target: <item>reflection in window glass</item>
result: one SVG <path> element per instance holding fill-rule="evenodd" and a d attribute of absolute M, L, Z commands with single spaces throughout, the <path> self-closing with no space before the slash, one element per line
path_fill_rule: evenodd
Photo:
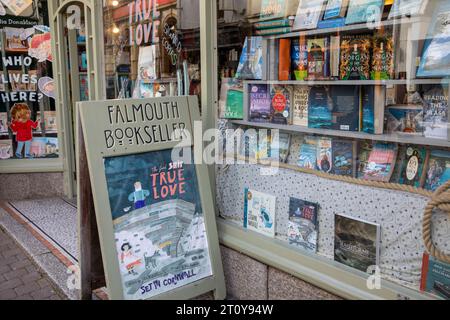
<path fill-rule="evenodd" d="M 185 95 L 200 95 L 200 50 L 199 17 L 199 1 L 148 0 L 142 1 L 124 1 L 105 1 L 104 10 L 105 54 L 105 62 L 107 93 L 108 99 L 121 98 L 142 98 Z"/>
<path fill-rule="evenodd" d="M 379 182 L 396 184 L 395 189 L 406 188 L 413 195 L 424 190 L 435 191 L 450 180 L 450 149 L 448 123 L 448 99 L 450 67 L 450 5 L 449 1 L 351 0 L 218 0 L 217 22 L 219 55 L 220 100 L 218 114 L 220 127 L 243 129 L 241 143 L 237 149 L 237 157 L 280 163 L 291 170 L 269 177 L 261 176 L 258 166 L 236 166 L 223 171 L 217 181 L 250 180 L 246 190 L 219 185 L 221 215 L 249 229 L 284 240 L 295 248 L 305 249 L 363 271 L 369 266 L 380 266 L 382 277 L 419 290 L 422 253 L 423 242 L 420 228 L 411 227 L 421 225 L 422 205 L 401 207 L 402 203 L 414 203 L 413 196 L 391 192 L 388 199 L 374 185 Z M 371 185 L 365 198 L 361 196 L 360 184 Z M 342 186 L 334 181 L 344 178 L 354 184 Z M 309 180 L 305 173 L 321 175 L 319 180 Z M 233 200 L 242 198 L 245 190 L 246 202 L 236 205 Z M 439 226 L 446 226 L 433 233 L 444 235 L 448 221 Z M 433 293 L 441 294 L 445 289 L 434 286 Z M 245 215 L 238 215 L 243 205 L 247 210 Z M 440 243 L 448 243 L 448 237 L 441 236 Z"/>

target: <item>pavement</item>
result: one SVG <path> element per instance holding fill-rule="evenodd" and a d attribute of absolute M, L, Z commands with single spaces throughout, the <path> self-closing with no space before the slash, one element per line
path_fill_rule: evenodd
<path fill-rule="evenodd" d="M 54 283 L 50 279 L 28 255 L 2 227 L 0 227 L 0 300 L 66 300 L 67 298 L 63 293 L 59 291 Z"/>

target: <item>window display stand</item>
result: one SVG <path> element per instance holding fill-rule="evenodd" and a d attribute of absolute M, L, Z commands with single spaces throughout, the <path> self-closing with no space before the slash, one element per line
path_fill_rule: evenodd
<path fill-rule="evenodd" d="M 450 142 L 446 140 L 396 134 L 371 134 L 360 132 L 352 132 L 268 123 L 252 123 L 249 118 L 249 85 L 256 84 L 310 86 L 375 86 L 385 92 L 387 87 L 398 86 L 405 86 L 408 91 L 414 91 L 416 86 L 437 84 L 450 86 L 449 78 L 416 79 L 416 57 L 420 56 L 420 44 L 426 37 L 430 19 L 422 17 L 381 21 L 368 30 L 368 24 L 357 24 L 336 28 L 302 31 L 263 37 L 263 74 L 270 75 L 262 80 L 244 80 L 244 118 L 240 120 L 228 120 L 233 128 L 248 128 L 273 129 L 296 135 L 313 135 L 346 138 L 352 140 L 367 140 L 445 148 L 450 148 Z M 281 81 L 271 78 L 270 67 L 278 62 L 272 60 L 270 48 L 280 39 L 304 36 L 312 37 L 321 35 L 371 33 L 380 29 L 392 28 L 394 34 L 400 26 L 405 29 L 403 35 L 407 34 L 406 48 L 407 56 L 404 63 L 405 75 L 398 80 L 353 80 Z M 290 274 L 344 298 L 357 299 L 437 299 L 435 297 L 390 280 L 382 280 L 380 290 L 370 290 L 368 284 L 374 279 L 367 274 L 328 259 L 320 255 L 310 254 L 305 251 L 297 250 L 284 241 L 263 236 L 243 228 L 241 223 L 234 223 L 233 218 L 241 216 L 238 209 L 241 205 L 226 205 L 226 209 L 220 211 L 224 219 L 219 220 L 219 230 L 222 243 L 261 262 Z M 424 221 L 424 237 L 428 251 L 445 261 L 446 255 L 439 255 L 438 248 L 432 246 L 430 221 L 433 214 L 433 206 L 448 211 L 446 194 L 440 196 L 424 189 L 404 188 L 406 186 L 387 183 L 378 185 L 370 181 L 346 181 L 336 178 L 340 183 L 331 183 L 334 177 L 306 171 L 302 173 L 316 174 L 319 178 L 310 180 L 316 183 L 314 191 L 302 190 L 303 195 L 318 192 L 320 186 L 330 190 L 344 188 L 344 192 L 358 188 L 353 186 L 347 188 L 347 182 L 365 184 L 364 193 L 377 197 L 386 194 L 385 189 L 403 191 L 392 196 L 397 202 L 406 201 L 418 194 L 422 197 L 420 203 L 431 198 Z M 250 161 L 249 166 L 235 166 L 230 174 L 226 173 L 231 166 L 218 167 L 218 202 L 229 202 L 231 198 L 244 198 L 244 193 L 240 191 L 242 184 L 255 186 L 263 191 L 278 189 L 277 197 L 281 195 L 284 207 L 285 198 L 289 196 L 293 188 L 297 194 L 301 187 L 292 186 L 287 188 L 280 183 L 271 181 L 267 178 L 253 178 L 260 167 L 273 165 L 271 163 Z M 296 174 L 299 170 L 292 165 L 279 164 L 278 168 L 283 171 L 283 175 L 289 183 L 296 184 L 297 179 L 308 179 L 306 174 Z M 336 197 L 320 201 L 329 206 L 332 201 L 340 201 Z M 351 194 L 355 201 L 363 201 L 356 195 Z M 230 186 L 230 181 L 234 181 L 239 187 Z M 240 159 L 235 155 L 229 155 L 234 159 Z M 223 192 L 229 192 L 230 196 L 224 196 Z M 327 233 L 328 238 L 333 236 Z M 210 99 L 211 104 L 216 103 Z M 227 182 L 228 187 L 223 186 Z"/>

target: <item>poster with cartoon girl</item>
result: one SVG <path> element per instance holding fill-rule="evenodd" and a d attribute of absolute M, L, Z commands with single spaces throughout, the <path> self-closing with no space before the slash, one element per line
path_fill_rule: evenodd
<path fill-rule="evenodd" d="M 16 151 L 15 156 L 20 159 L 24 157 L 27 159 L 32 158 L 32 156 L 30 153 L 31 145 L 33 138 L 33 129 L 37 129 L 40 123 L 31 120 L 31 112 L 27 104 L 21 103 L 16 103 L 11 110 L 11 114 L 12 122 L 10 125 L 12 132 L 16 135 L 17 147 Z M 23 150 L 24 152 L 24 156 L 23 155 Z"/>

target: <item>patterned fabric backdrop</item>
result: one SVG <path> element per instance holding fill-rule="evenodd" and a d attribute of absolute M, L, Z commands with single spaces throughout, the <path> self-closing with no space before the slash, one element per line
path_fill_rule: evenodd
<path fill-rule="evenodd" d="M 422 239 L 422 218 L 428 199 L 418 195 L 402 192 L 360 186 L 326 179 L 281 168 L 275 175 L 266 175 L 267 167 L 247 164 L 245 165 L 217 166 L 217 202 L 222 216 L 241 225 L 243 221 L 244 203 L 244 191 L 246 187 L 277 196 L 276 229 L 279 240 L 286 240 L 287 232 L 289 198 L 294 197 L 320 204 L 319 219 L 319 255 L 333 259 L 334 243 L 334 214 L 343 214 L 382 225 L 381 260 L 381 270 L 384 278 L 417 290 L 420 285 L 422 258 L 425 249 Z M 450 220 L 447 215 L 437 213 L 434 219 L 434 237 L 438 247 L 450 254 Z M 291 153 L 288 163 L 296 165 L 301 137 L 295 137 L 292 142 Z"/>

